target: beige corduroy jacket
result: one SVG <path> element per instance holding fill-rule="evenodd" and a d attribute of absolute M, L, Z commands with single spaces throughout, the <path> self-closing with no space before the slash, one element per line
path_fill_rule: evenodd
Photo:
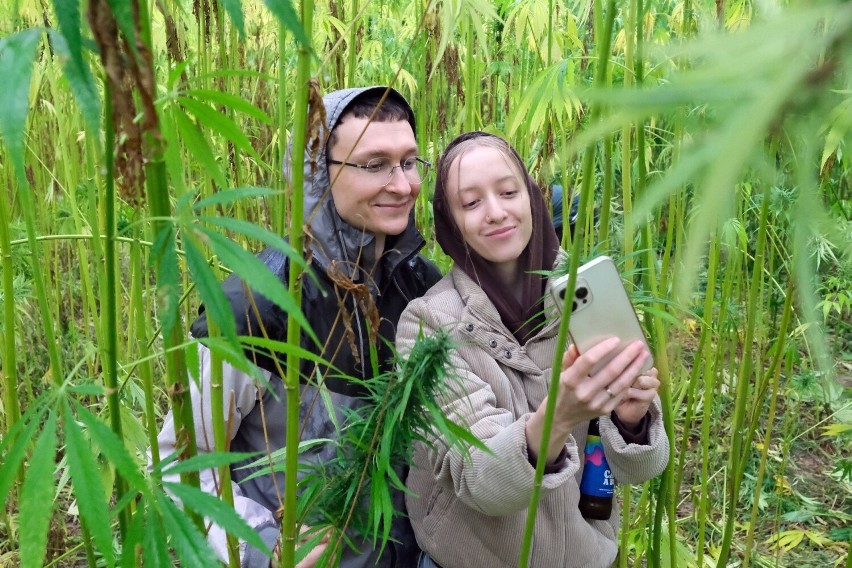
<path fill-rule="evenodd" d="M 439 442 L 433 449 L 418 443 L 407 484 L 411 492 L 405 500 L 418 543 L 443 568 L 509 568 L 517 566 L 534 479 L 534 468 L 528 459 L 525 424 L 547 394 L 558 328 L 557 308 L 547 293 L 545 307 L 550 321 L 522 347 L 502 323 L 499 314 L 482 289 L 462 271 L 456 267 L 423 297 L 410 303 L 398 324 L 397 347 L 403 353 L 409 351 L 421 329 L 426 335 L 440 328 L 448 330 L 458 345 L 452 356 L 455 393 L 444 400 L 444 412 L 456 422 L 467 426 L 494 454 L 471 448 L 469 460 L 457 448 L 449 451 Z M 580 459 L 589 423 L 578 424 L 566 445 L 568 458 L 561 470 L 545 475 L 529 565 L 536 568 L 589 568 L 610 566 L 617 555 L 616 532 L 619 514 L 616 506 L 609 521 L 586 521 L 578 511 L 579 485 L 583 469 Z M 608 416 L 600 418 L 600 430 L 608 461 L 617 483 L 640 483 L 662 473 L 667 462 L 669 444 L 664 431 L 659 400 L 650 407 L 649 445 L 627 444 Z"/>

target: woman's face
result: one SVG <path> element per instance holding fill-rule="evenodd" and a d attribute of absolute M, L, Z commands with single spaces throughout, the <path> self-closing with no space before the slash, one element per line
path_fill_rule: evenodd
<path fill-rule="evenodd" d="M 496 264 L 499 271 L 510 281 L 515 277 L 517 260 L 528 244 L 532 231 L 532 217 L 529 193 L 521 173 L 511 160 L 498 149 L 487 146 L 475 146 L 454 160 L 449 169 L 447 180 L 447 189 L 450 207 L 453 218 L 467 244 L 483 258 Z"/>

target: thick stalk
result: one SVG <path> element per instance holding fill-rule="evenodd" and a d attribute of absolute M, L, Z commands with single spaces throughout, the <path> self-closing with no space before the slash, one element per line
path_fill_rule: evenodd
<path fill-rule="evenodd" d="M 211 388 L 211 402 L 212 424 L 216 452 L 228 452 L 229 441 L 226 431 L 223 382 L 223 359 L 217 350 L 210 350 L 211 372 L 210 380 Z M 231 481 L 230 467 L 227 463 L 218 467 L 219 486 L 218 491 L 221 498 L 232 507 L 234 506 L 234 499 Z M 240 564 L 238 545 L 237 539 L 229 533 L 226 535 L 229 564 L 230 568 L 239 568 Z M 209 337 L 216 337 L 220 334 L 216 321 L 208 320 Z"/>
<path fill-rule="evenodd" d="M 286 378 L 285 383 L 287 399 L 286 468 L 288 474 L 285 478 L 284 506 L 282 522 L 281 566 L 289 568 L 295 565 L 296 529 L 296 497 L 298 462 L 299 429 L 299 380 L 300 358 L 294 353 L 288 353 Z M 301 164 L 305 153 L 311 57 L 311 46 L 300 44 L 298 50 L 297 76 L 296 85 L 298 89 L 295 104 L 291 157 L 293 164 L 291 170 L 290 189 L 292 197 L 289 236 L 291 246 L 297 251 L 302 251 L 303 191 L 304 169 Z M 290 262 L 289 266 L 288 283 L 290 292 L 296 305 L 301 305 L 302 287 L 302 270 L 298 263 Z M 302 25 L 307 37 L 312 38 L 313 20 L 313 2 L 306 1 L 301 4 Z M 287 342 L 291 345 L 299 346 L 301 329 L 297 320 L 288 314 L 287 323 Z M 283 24 L 280 37 L 284 37 Z M 285 82 L 282 75 L 279 82 Z"/>
<path fill-rule="evenodd" d="M 187 459 L 197 454 L 197 447 L 190 395 L 190 389 L 184 352 L 180 347 L 184 339 L 183 324 L 178 317 L 170 330 L 165 330 L 163 335 L 166 369 L 165 382 L 175 422 L 176 440 L 176 447 L 182 448 L 180 455 L 181 460 Z M 153 227 L 155 236 L 162 231 L 174 231 L 169 220 L 171 212 L 168 190 L 166 169 L 161 148 L 156 148 L 146 166 L 146 183 L 150 214 L 154 218 Z M 199 488 L 199 479 L 197 471 L 180 474 L 181 482 Z M 193 514 L 191 516 L 199 526 L 203 526 L 201 518 Z M 180 309 L 177 305 L 171 309 Z"/>
<path fill-rule="evenodd" d="M 0 267 L 2 271 L 4 307 L 3 314 L 2 353 L 2 372 L 4 419 L 4 433 L 9 434 L 21 416 L 18 395 L 18 383 L 17 364 L 15 344 L 15 332 L 16 326 L 14 292 L 14 270 L 9 228 L 10 222 L 7 192 L 4 191 L 0 197 L 0 249 L 3 255 L 0 259 Z M 23 467 L 18 472 L 18 480 L 19 484 L 23 482 Z M 16 497 L 6 502 L 18 502 Z M 13 490 L 17 494 L 18 483 Z"/>
<path fill-rule="evenodd" d="M 621 133 L 621 169 L 623 220 L 623 230 L 622 255 L 625 259 L 625 270 L 629 275 L 634 273 L 634 261 L 633 257 L 634 239 L 633 201 L 632 164 L 632 139 L 633 127 L 629 124 L 625 124 Z M 627 13 L 624 26 L 625 50 L 624 74 L 623 85 L 626 89 L 633 85 L 635 24 L 636 16 L 636 5 L 634 1 L 630 0 L 627 3 Z"/>
<path fill-rule="evenodd" d="M 279 24 L 278 61 L 278 149 L 279 163 L 282 164 L 287 151 L 288 140 L 287 131 L 289 114 L 288 107 L 289 93 L 287 87 L 287 74 L 286 29 L 283 24 Z M 290 204 L 292 199 L 291 188 L 286 185 L 283 175 L 283 167 L 277 167 L 275 173 L 279 188 L 284 188 L 284 192 L 278 199 L 278 206 L 276 210 L 281 213 L 272 218 L 272 226 L 276 234 L 284 234 L 287 229 L 286 220 L 290 218 Z"/>
<path fill-rule="evenodd" d="M 145 423 L 151 455 L 152 464 L 155 468 L 160 463 L 160 456 L 157 436 L 156 417 L 154 402 L 156 400 L 153 385 L 153 373 L 151 361 L 145 357 L 148 351 L 147 317 L 142 291 L 142 283 L 145 281 L 141 251 L 141 246 L 138 242 L 131 246 L 131 292 L 130 296 L 131 312 L 134 321 L 135 341 L 135 352 L 140 359 L 137 369 L 141 379 L 145 402 Z"/>
<path fill-rule="evenodd" d="M 729 501 L 722 544 L 717 565 L 721 568 L 727 565 L 731 547 L 740 489 L 745 459 L 741 432 L 750 390 L 750 380 L 752 373 L 752 353 L 755 327 L 757 318 L 758 296 L 762 282 L 769 200 L 769 189 L 767 184 L 764 189 L 760 215 L 759 228 L 749 294 L 746 329 L 742 344 L 743 352 L 737 375 L 736 397 L 731 447 L 728 465 L 728 493 Z"/>
<path fill-rule="evenodd" d="M 105 184 L 102 196 L 104 211 L 104 246 L 105 278 L 103 294 L 101 300 L 101 336 L 104 376 L 111 429 L 119 439 L 123 439 L 121 419 L 121 409 L 119 393 L 117 386 L 117 340 L 118 334 L 116 308 L 117 303 L 115 234 L 116 230 L 115 211 L 115 189 L 114 164 L 115 130 L 111 119 L 112 111 L 109 82 L 104 80 L 105 96 L 104 114 L 105 118 Z M 126 482 L 117 470 L 115 476 L 115 486 L 116 500 L 121 501 L 127 489 Z M 130 522 L 130 508 L 126 507 L 119 513 L 119 529 L 122 539 Z"/>
<path fill-rule="evenodd" d="M 540 446 L 544 448 L 548 447 L 555 410 L 561 367 L 562 354 L 565 348 L 571 311 L 570 304 L 566 303 L 561 317 L 551 375 Z M 529 564 L 534 531 L 545 465 L 547 460 L 546 452 L 541 452 L 538 457 L 533 488 L 527 514 L 526 526 L 519 559 L 519 568 L 527 568 Z M 570 258 L 569 279 L 567 289 L 573 290 L 576 283 L 576 273 L 579 266 L 581 246 L 589 210 L 589 199 L 581 198 Z M 599 45 L 598 65 L 596 69 L 596 84 L 600 86 L 606 77 L 614 12 L 614 0 L 608 0 L 607 7 L 606 29 Z M 581 196 L 591 195 L 594 163 L 594 145 L 586 149 L 583 159 Z M 600 113 L 599 106 L 594 106 L 591 110 L 591 122 L 594 123 Z"/>
<path fill-rule="evenodd" d="M 708 517 L 709 497 L 708 490 L 709 468 L 710 428 L 718 378 L 716 373 L 723 350 L 722 345 L 723 338 L 719 337 L 714 350 L 712 339 L 705 344 L 705 352 L 698 353 L 695 361 L 704 360 L 704 394 L 702 424 L 702 450 L 698 518 L 697 565 L 703 566 L 706 521 Z M 712 282 L 708 274 L 708 282 L 705 294 L 704 313 L 704 328 L 710 328 L 713 321 L 724 322 L 727 316 L 727 302 L 721 302 L 718 317 L 713 316 L 713 308 L 716 295 L 715 288 L 716 270 L 720 263 L 720 245 L 714 233 L 711 237 L 708 265 L 712 268 Z M 736 268 L 732 267 L 726 274 L 723 284 L 721 298 L 728 298 Z"/>

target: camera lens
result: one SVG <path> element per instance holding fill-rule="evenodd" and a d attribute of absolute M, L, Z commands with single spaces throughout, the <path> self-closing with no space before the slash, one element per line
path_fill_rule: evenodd
<path fill-rule="evenodd" d="M 572 311 L 576 311 L 578 306 L 577 302 L 575 301 L 573 301 L 572 307 Z"/>
<path fill-rule="evenodd" d="M 559 293 L 560 299 L 564 301 L 566 293 L 566 291 L 564 288 L 559 291 Z"/>
<path fill-rule="evenodd" d="M 576 289 L 575 295 L 578 299 L 582 300 L 586 298 L 588 295 L 588 289 L 585 287 L 580 287 Z"/>

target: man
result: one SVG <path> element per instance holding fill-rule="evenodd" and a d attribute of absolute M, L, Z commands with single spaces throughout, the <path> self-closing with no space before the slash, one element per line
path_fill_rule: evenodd
<path fill-rule="evenodd" d="M 323 345 L 320 355 L 345 374 L 360 378 L 371 377 L 370 346 L 378 351 L 381 371 L 389 369 L 396 324 L 409 301 L 424 294 L 440 277 L 438 269 L 417 253 L 424 243 L 413 222 L 413 207 L 428 163 L 418 158 L 413 110 L 399 93 L 383 86 L 336 91 L 324 96 L 329 136 L 315 163 L 305 155 L 304 208 L 310 229 L 305 252 L 320 283 L 304 277 L 302 310 Z M 228 364 L 224 364 L 225 414 L 231 421 L 231 451 L 243 452 L 274 451 L 286 446 L 286 395 L 278 367 L 270 356 L 250 355 L 269 380 L 264 386 Z M 345 419 L 346 410 L 362 405 L 360 386 L 303 360 L 300 421 L 304 428 L 301 439 L 336 438 L 335 424 Z M 236 511 L 256 530 L 271 550 L 276 545 L 280 530 L 278 515 L 284 484 L 284 474 L 263 476 L 242 482 L 256 470 L 239 463 L 231 467 Z M 286 314 L 263 296 L 248 293 L 246 283 L 233 275 L 222 284 L 237 321 L 238 333 L 286 341 Z M 373 566 L 403 568 L 416 565 L 417 548 L 407 519 L 398 519 L 389 542 L 381 555 L 362 542 L 359 551 L 345 550 L 340 566 L 347 568 Z M 210 351 L 200 346 L 201 388 L 191 390 L 199 451 L 210 451 L 214 448 L 210 410 Z M 353 286 L 368 290 L 380 318 L 377 338 L 372 342 L 363 300 L 352 293 Z M 283 282 L 287 283 L 287 261 L 279 251 L 268 249 L 258 255 Z M 257 549 L 240 542 L 240 556 L 243 567 L 269 566 L 269 559 Z M 162 455 L 176 451 L 174 421 L 169 413 L 159 438 Z M 220 558 L 227 559 L 225 535 L 218 527 L 211 528 L 209 539 Z M 307 451 L 307 459 L 318 463 L 329 459 L 336 450 L 329 444 Z M 204 308 L 190 330 L 195 338 L 208 335 Z M 214 470 L 202 472 L 202 489 L 215 494 L 217 482 Z M 318 399 L 318 376 L 330 396 L 336 417 L 328 416 L 329 406 Z M 317 353 L 318 348 L 303 336 L 302 346 Z M 404 511 L 404 501 L 400 495 L 395 507 Z"/>

